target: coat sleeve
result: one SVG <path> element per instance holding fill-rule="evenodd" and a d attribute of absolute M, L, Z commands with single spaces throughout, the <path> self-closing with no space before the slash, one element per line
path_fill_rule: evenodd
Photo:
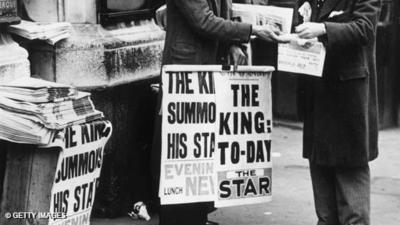
<path fill-rule="evenodd" d="M 206 36 L 221 40 L 239 42 L 249 42 L 252 30 L 252 26 L 249 24 L 236 22 L 232 21 L 216 16 L 210 8 L 208 4 L 207 0 L 174 0 L 178 9 L 184 16 L 197 33 Z"/>
<path fill-rule="evenodd" d="M 322 40 L 328 48 L 332 48 L 336 46 L 359 45 L 367 45 L 371 43 L 375 38 L 376 34 L 376 28 L 381 4 L 381 0 L 356 0 L 353 6 L 353 8 L 350 22 L 341 23 L 333 22 L 325 22 L 327 34 L 323 36 Z"/>

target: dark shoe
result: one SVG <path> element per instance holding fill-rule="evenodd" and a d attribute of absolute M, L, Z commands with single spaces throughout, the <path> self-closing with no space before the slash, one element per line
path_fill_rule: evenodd
<path fill-rule="evenodd" d="M 220 225 L 218 223 L 211 221 L 206 221 L 205 225 Z"/>

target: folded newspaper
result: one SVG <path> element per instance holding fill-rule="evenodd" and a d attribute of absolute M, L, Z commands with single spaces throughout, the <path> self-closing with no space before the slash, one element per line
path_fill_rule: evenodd
<path fill-rule="evenodd" d="M 22 20 L 20 24 L 14 25 L 9 26 L 8 31 L 17 35 L 21 36 L 30 40 L 38 39 L 43 40 L 52 45 L 63 39 L 69 38 L 71 35 L 71 24 L 67 22 L 42 23 L 41 23 Z"/>
<path fill-rule="evenodd" d="M 95 109 L 94 105 L 90 98 L 90 93 L 80 92 L 69 86 L 33 78 L 24 78 L 5 84 L 0 84 L 0 111 L 2 118 L 0 121 L 0 139 L 21 143 L 45 145 L 49 144 L 58 131 L 68 126 L 90 122 L 104 118 L 103 113 Z"/>
<path fill-rule="evenodd" d="M 321 77 L 323 72 L 326 55 L 326 50 L 323 44 L 316 39 L 304 39 L 294 38 L 290 43 L 284 44 L 279 44 L 278 49 L 278 70 L 288 72 L 300 74 L 310 75 L 318 77 Z"/>
<path fill-rule="evenodd" d="M 232 11 L 233 9 L 233 19 L 237 21 L 248 23 L 255 25 L 269 25 L 274 26 L 280 30 L 284 33 L 290 33 L 292 24 L 293 10 L 292 8 L 279 7 L 273 6 L 258 5 L 246 4 L 233 4 Z"/>

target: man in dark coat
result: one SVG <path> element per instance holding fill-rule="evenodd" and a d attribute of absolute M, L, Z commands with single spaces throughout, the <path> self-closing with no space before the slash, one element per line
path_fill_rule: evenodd
<path fill-rule="evenodd" d="M 312 9 L 311 22 L 305 22 L 295 28 L 298 35 L 303 38 L 317 38 L 324 43 L 327 53 L 324 70 L 322 78 L 308 77 L 303 77 L 300 86 L 300 112 L 304 120 L 303 156 L 309 160 L 316 210 L 320 225 L 347 224 L 369 225 L 370 191 L 370 176 L 368 162 L 378 157 L 378 135 L 377 78 L 375 62 L 375 45 L 377 25 L 380 8 L 380 0 L 312 0 L 307 3 L 299 1 L 299 5 L 310 4 Z"/>
<path fill-rule="evenodd" d="M 232 0 L 167 0 L 167 31 L 163 59 L 163 64 L 214 64 L 221 63 L 220 57 L 227 56 L 229 50 L 232 56 L 236 57 L 238 50 L 236 44 L 249 42 L 251 34 L 255 35 L 264 40 L 276 42 L 284 42 L 285 40 L 278 36 L 279 31 L 270 26 L 253 26 L 249 24 L 230 21 L 232 11 L 231 10 Z"/>
<path fill-rule="evenodd" d="M 234 22 L 230 20 L 231 16 L 231 0 L 167 0 L 166 37 L 163 58 L 163 65 L 172 64 L 190 64 L 194 65 L 217 64 L 221 64 L 221 58 L 226 57 L 229 52 L 232 59 L 235 64 L 240 64 L 245 62 L 245 55 L 237 44 L 249 42 L 251 35 L 255 35 L 264 40 L 275 42 L 286 42 L 279 35 L 280 32 L 269 26 L 253 26 L 249 24 Z M 210 208 L 210 204 L 204 203 L 192 203 L 190 204 L 182 204 L 161 206 L 160 213 L 160 225 L 205 225 L 207 221 L 207 215 Z M 153 146 L 153 177 L 158 190 L 158 185 L 160 169 L 161 143 L 161 115 L 157 115 Z"/>

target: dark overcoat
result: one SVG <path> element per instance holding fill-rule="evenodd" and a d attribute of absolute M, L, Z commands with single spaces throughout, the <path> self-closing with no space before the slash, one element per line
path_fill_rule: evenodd
<path fill-rule="evenodd" d="M 378 118 L 377 95 L 377 77 L 375 61 L 375 48 L 377 25 L 380 8 L 380 0 L 326 0 L 317 16 L 316 1 L 312 1 L 312 22 L 321 22 L 325 23 L 327 34 L 319 38 L 326 46 L 327 54 L 322 78 L 308 77 L 302 77 L 299 83 L 299 100 L 300 112 L 304 120 L 303 156 L 316 164 L 331 166 L 357 166 L 364 165 L 378 156 Z"/>
<path fill-rule="evenodd" d="M 251 24 L 239 23 L 228 20 L 231 16 L 231 10 L 232 0 L 167 0 L 167 31 L 163 59 L 163 64 L 216 64 L 219 60 L 219 56 L 223 56 L 227 54 L 226 48 L 228 43 L 241 42 L 247 42 L 250 40 L 251 30 Z"/>

